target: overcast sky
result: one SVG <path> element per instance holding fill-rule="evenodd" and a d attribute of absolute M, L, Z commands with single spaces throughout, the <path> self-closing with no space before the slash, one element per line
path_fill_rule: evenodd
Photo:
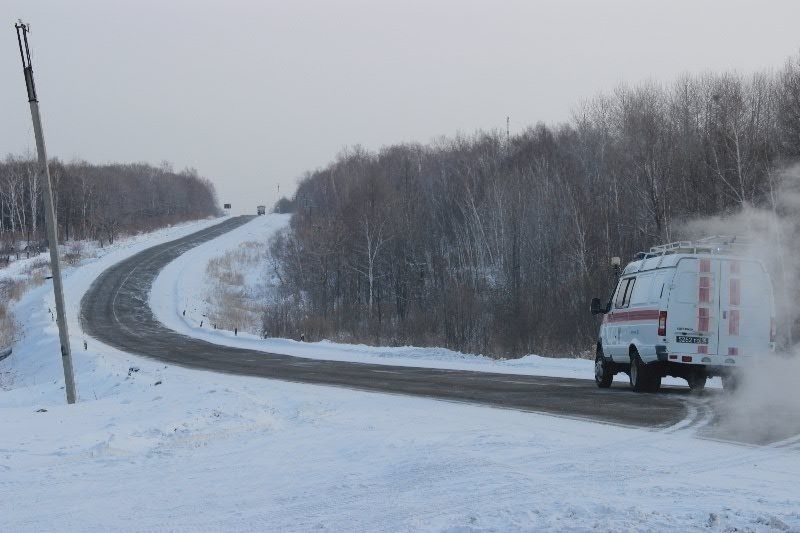
<path fill-rule="evenodd" d="M 510 115 L 512 133 L 539 122 L 566 122 L 577 103 L 625 82 L 633 85 L 649 78 L 669 83 L 682 73 L 734 70 L 745 73 L 778 68 L 800 49 L 800 1 L 612 0 L 504 1 L 426 0 L 316 1 L 80 0 L 57 2 L 22 0 L 2 0 L 5 24 L 0 44 L 0 155 L 36 151 L 13 23 L 19 18 L 31 24 L 30 43 L 49 156 L 95 162 L 170 161 L 176 169 L 193 167 L 214 181 L 221 202 L 233 202 L 235 212 L 253 212 L 256 204 L 272 205 L 280 194 L 292 193 L 300 175 L 329 163 L 344 146 L 359 144 L 371 149 L 406 141 L 427 142 L 438 136 L 504 127 Z"/>

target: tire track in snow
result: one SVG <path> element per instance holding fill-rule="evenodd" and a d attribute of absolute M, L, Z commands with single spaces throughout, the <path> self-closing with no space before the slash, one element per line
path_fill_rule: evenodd
<path fill-rule="evenodd" d="M 687 417 L 679 422 L 661 431 L 666 434 L 684 433 L 687 432 L 695 434 L 713 422 L 716 416 L 714 411 L 708 400 L 690 398 L 687 401 Z"/>

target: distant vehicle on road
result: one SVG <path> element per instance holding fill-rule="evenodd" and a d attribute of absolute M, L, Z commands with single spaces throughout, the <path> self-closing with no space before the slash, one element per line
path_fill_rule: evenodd
<path fill-rule="evenodd" d="M 266 206 L 262 205 L 258 205 L 260 206 L 257 206 L 257 215 L 265 215 L 266 213 Z"/>
<path fill-rule="evenodd" d="M 735 387 L 738 374 L 754 364 L 758 357 L 775 350 L 775 314 L 771 280 L 761 261 L 743 254 L 746 247 L 729 237 L 712 237 L 694 242 L 683 241 L 653 247 L 624 268 L 609 301 L 603 307 L 598 297 L 591 301 L 591 313 L 604 315 L 596 346 L 595 377 L 597 385 L 602 388 L 610 387 L 614 375 L 620 372 L 628 373 L 633 391 L 655 391 L 660 388 L 661 378 L 667 375 L 686 379 L 691 389 L 702 390 L 708 377 L 721 375 L 724 388 Z M 620 258 L 613 258 L 612 263 L 618 268 Z"/>

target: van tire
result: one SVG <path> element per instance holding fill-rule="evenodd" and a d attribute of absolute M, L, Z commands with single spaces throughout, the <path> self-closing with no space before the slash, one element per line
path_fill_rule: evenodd
<path fill-rule="evenodd" d="M 598 346 L 595 361 L 595 379 L 596 383 L 599 388 L 609 388 L 611 385 L 615 372 L 614 373 L 613 363 L 605 358 L 601 347 Z"/>
<path fill-rule="evenodd" d="M 651 371 L 649 392 L 658 392 L 661 387 L 661 376 L 652 371 Z"/>
<path fill-rule="evenodd" d="M 703 391 L 706 385 L 707 380 L 707 376 L 702 372 L 690 372 L 686 378 L 690 390 L 698 392 Z"/>
<path fill-rule="evenodd" d="M 660 389 L 661 379 L 659 375 L 654 372 L 654 369 L 649 368 L 641 359 L 637 351 L 632 348 L 631 355 L 631 364 L 629 374 L 631 387 L 636 392 L 655 392 Z"/>
<path fill-rule="evenodd" d="M 727 392 L 734 392 L 738 388 L 739 384 L 739 379 L 737 375 L 733 373 L 723 374 L 721 378 L 723 390 Z"/>

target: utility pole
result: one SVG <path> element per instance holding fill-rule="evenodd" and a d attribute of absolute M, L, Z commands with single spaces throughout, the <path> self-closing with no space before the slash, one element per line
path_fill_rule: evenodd
<path fill-rule="evenodd" d="M 27 36 L 29 32 L 29 25 L 20 22 L 15 24 L 32 118 L 37 148 L 39 171 L 43 189 L 45 216 L 51 263 L 51 267 L 62 360 L 65 378 L 67 400 L 70 405 L 76 402 L 76 394 L 71 353 L 66 319 L 61 272 L 58 251 L 57 228 L 50 177 L 39 109 Z"/>

